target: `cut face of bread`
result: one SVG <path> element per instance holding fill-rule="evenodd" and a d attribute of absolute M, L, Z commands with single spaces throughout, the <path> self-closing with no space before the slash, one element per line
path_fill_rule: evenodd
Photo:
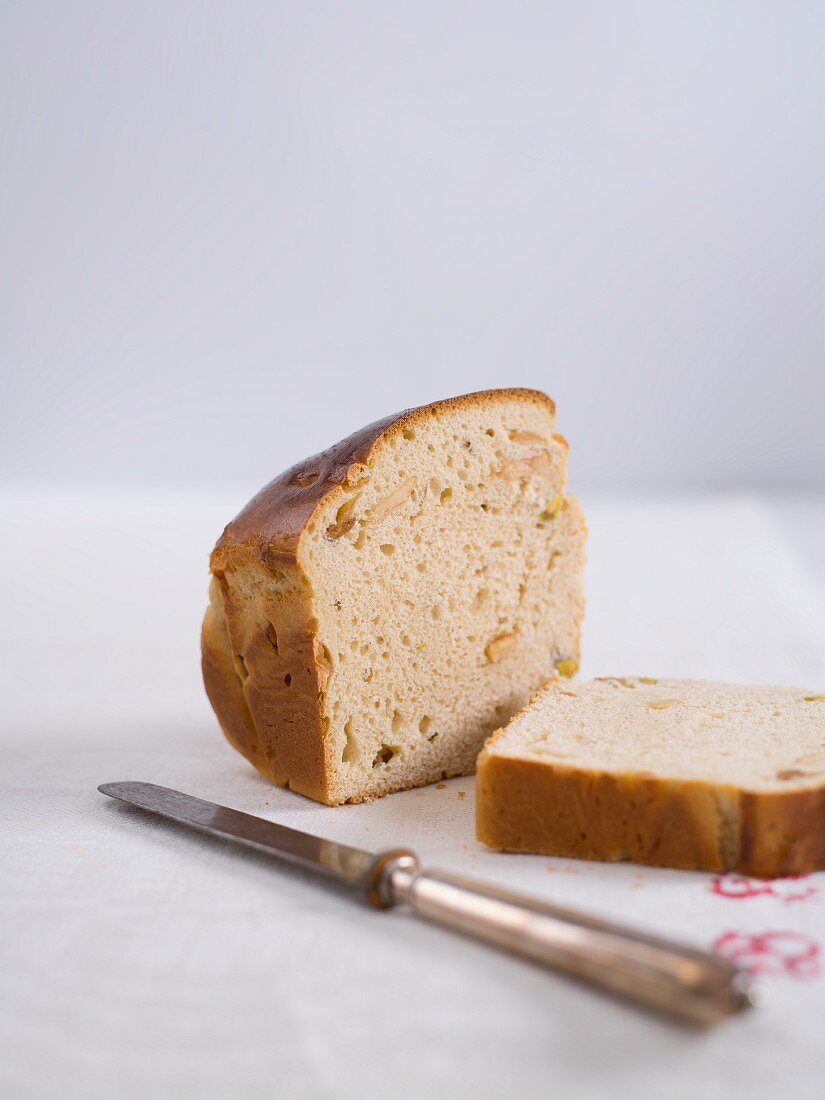
<path fill-rule="evenodd" d="M 477 838 L 498 849 L 603 860 L 628 860 L 671 867 L 734 870 L 764 878 L 825 868 L 825 695 L 795 688 L 734 685 L 700 681 L 623 677 L 549 687 L 486 744 L 477 764 Z"/>
<path fill-rule="evenodd" d="M 577 500 L 565 494 L 568 446 L 554 431 L 553 402 L 534 391 L 504 389 L 446 401 L 382 421 L 285 473 L 258 495 L 226 530 L 212 557 L 213 586 L 203 633 L 203 668 L 208 693 L 228 739 L 266 775 L 305 794 L 331 804 L 354 801 L 472 771 L 481 743 L 558 671 L 573 673 L 579 656 L 585 526 Z"/>

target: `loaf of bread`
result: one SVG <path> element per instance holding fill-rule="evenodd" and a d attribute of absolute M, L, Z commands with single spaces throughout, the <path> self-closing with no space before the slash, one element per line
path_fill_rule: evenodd
<path fill-rule="evenodd" d="M 479 758 L 477 784 L 477 837 L 487 845 L 504 850 L 603 860 L 629 860 L 661 866 L 738 872 L 757 877 L 785 876 L 825 868 L 825 696 L 809 690 L 645 678 L 608 678 L 571 685 L 551 685 L 487 742 Z"/>
<path fill-rule="evenodd" d="M 203 673 L 207 692 L 227 739 L 270 780 L 328 804 L 358 801 L 472 771 L 482 742 L 556 675 L 574 673 L 579 657 L 585 524 L 576 498 L 566 495 L 567 443 L 554 432 L 555 406 L 536 390 L 510 389 L 466 395 L 386 418 L 288 470 L 259 493 L 224 531 L 211 557 L 211 596 L 202 631 Z"/>

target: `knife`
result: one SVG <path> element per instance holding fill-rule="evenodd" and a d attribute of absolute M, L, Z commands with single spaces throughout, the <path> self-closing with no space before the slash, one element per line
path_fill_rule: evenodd
<path fill-rule="evenodd" d="M 420 917 L 544 965 L 650 1009 L 690 1023 L 708 1025 L 755 1004 L 755 989 L 747 973 L 721 957 L 598 918 L 450 873 L 423 870 L 415 853 L 402 848 L 375 854 L 306 833 L 158 785 L 139 782 L 118 782 L 100 785 L 100 793 L 218 836 L 238 841 L 331 880 L 381 910 L 404 904 Z"/>

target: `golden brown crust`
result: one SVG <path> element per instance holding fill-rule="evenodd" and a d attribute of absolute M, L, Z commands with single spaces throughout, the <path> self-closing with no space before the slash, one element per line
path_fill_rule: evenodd
<path fill-rule="evenodd" d="M 770 792 L 741 792 L 739 858 L 735 869 L 755 877 L 779 877 L 825 869 L 825 787 L 810 787 L 792 791 Z"/>
<path fill-rule="evenodd" d="M 391 416 L 367 426 L 324 451 L 301 462 L 282 473 L 254 496 L 239 514 L 225 529 L 218 541 L 211 557 L 210 566 L 213 572 L 225 569 L 230 564 L 258 557 L 270 568 L 283 568 L 284 562 L 296 562 L 299 541 L 316 508 L 331 490 L 345 484 L 349 470 L 355 463 L 366 464 L 371 450 L 384 431 L 397 421 L 397 416 Z"/>
<path fill-rule="evenodd" d="M 204 617 L 201 636 L 202 673 L 207 694 L 224 733 L 231 745 L 249 759 L 261 773 L 272 779 L 268 763 L 262 751 L 243 690 L 241 677 L 235 666 L 232 647 L 230 642 L 217 578 L 213 578 L 210 587 L 210 602 Z"/>
<path fill-rule="evenodd" d="M 477 773 L 476 829 L 478 840 L 496 849 L 607 861 L 626 860 L 657 866 L 714 871 L 734 870 L 757 877 L 772 877 L 825 869 L 825 790 L 820 788 L 777 793 L 741 791 L 696 780 L 669 780 L 637 773 L 616 774 L 582 769 L 555 763 L 497 755 L 490 751 L 495 734 L 479 757 Z M 735 835 L 729 836 L 721 806 L 734 809 Z"/>
<path fill-rule="evenodd" d="M 213 552 L 210 565 L 213 572 L 219 572 L 234 563 L 258 556 L 268 566 L 282 569 L 284 561 L 297 562 L 300 539 L 315 511 L 330 491 L 346 485 L 352 468 L 358 464 L 368 465 L 373 450 L 378 442 L 448 410 L 458 410 L 507 397 L 546 406 L 555 414 L 555 405 L 547 395 L 535 390 L 514 388 L 478 392 L 403 411 L 370 424 L 324 451 L 295 465 L 277 477 L 258 493 L 225 529 Z"/>
<path fill-rule="evenodd" d="M 216 688 L 214 670 L 206 689 L 224 731 L 232 730 L 231 742 L 268 778 L 317 800 L 329 802 L 327 751 L 323 736 L 322 697 L 323 674 L 318 665 L 312 627 L 314 622 L 311 596 L 296 569 L 280 570 L 277 579 L 257 569 L 250 584 L 248 571 L 229 571 L 216 578 L 224 617 L 226 645 L 230 655 L 220 665 L 221 682 Z M 254 735 L 240 738 L 232 711 L 237 704 L 239 691 Z M 245 583 L 249 591 L 240 590 Z"/>
<path fill-rule="evenodd" d="M 686 868 L 721 869 L 714 797 L 703 784 L 666 783 L 650 778 L 585 771 L 565 766 L 481 753 L 477 774 L 477 837 L 493 848 L 589 859 L 624 860 Z"/>

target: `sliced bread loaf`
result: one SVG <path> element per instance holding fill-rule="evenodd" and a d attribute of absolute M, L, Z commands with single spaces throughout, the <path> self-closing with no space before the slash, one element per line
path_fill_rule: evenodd
<path fill-rule="evenodd" d="M 825 695 L 802 689 L 646 678 L 606 678 L 572 685 L 551 685 L 487 742 L 478 760 L 477 799 L 477 836 L 483 842 L 498 849 L 602 860 L 631 860 L 649 864 L 720 871 L 733 870 L 762 878 L 825 869 Z"/>
<path fill-rule="evenodd" d="M 565 494 L 568 444 L 554 432 L 554 404 L 541 392 L 513 389 L 472 394 L 389 417 L 282 474 L 253 499 L 224 532 L 211 557 L 211 599 L 202 632 L 203 671 L 207 692 L 228 740 L 266 776 L 328 804 L 357 801 L 473 770 L 481 742 L 558 672 L 573 674 L 579 657 L 585 525 L 577 500 Z"/>

